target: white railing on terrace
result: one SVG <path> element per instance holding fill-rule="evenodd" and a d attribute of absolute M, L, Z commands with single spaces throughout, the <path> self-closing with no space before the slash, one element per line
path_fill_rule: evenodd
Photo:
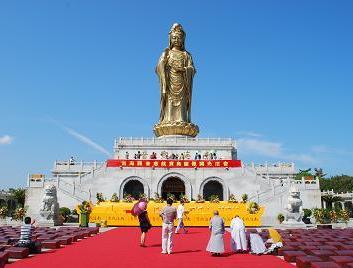
<path fill-rule="evenodd" d="M 301 180 L 296 180 L 288 178 L 287 179 L 283 179 L 277 184 L 271 184 L 271 188 L 257 193 L 250 196 L 249 199 L 251 201 L 255 201 L 259 203 L 265 203 L 273 199 L 274 198 L 284 194 L 288 193 L 289 189 L 290 189 L 291 185 L 295 185 L 298 189 L 299 191 L 302 190 L 313 190 L 318 189 L 319 185 L 319 181 L 318 179 L 314 180 L 305 180 L 304 178 Z"/>
<path fill-rule="evenodd" d="M 267 164 L 269 163 L 261 164 L 256 164 L 252 163 L 248 164 L 244 163 L 244 167 L 247 167 L 252 169 L 256 171 L 256 173 L 260 174 L 273 173 L 296 173 L 295 168 L 295 164 L 293 163 L 281 163 Z"/>
<path fill-rule="evenodd" d="M 65 171 L 80 172 L 78 171 L 88 172 L 95 169 L 99 168 L 105 164 L 105 162 L 91 161 L 93 162 L 85 162 L 81 161 L 77 162 L 63 161 L 55 161 L 53 171 Z"/>
<path fill-rule="evenodd" d="M 166 137 L 157 138 L 151 137 L 153 138 L 148 138 L 140 137 L 142 138 L 130 137 L 121 137 L 115 139 L 115 148 L 117 148 L 128 145 L 130 146 L 139 145 L 163 145 L 167 144 L 170 145 L 174 144 L 179 145 L 195 145 L 213 146 L 211 145 L 218 146 L 231 146 L 235 147 L 236 144 L 234 139 L 230 138 L 193 138 L 185 136 L 186 137 L 179 137 L 175 136 L 171 137 L 166 136 Z"/>
<path fill-rule="evenodd" d="M 340 197 L 344 199 L 353 199 L 353 192 L 349 192 L 343 193 L 344 192 L 338 193 L 334 192 L 333 189 L 332 190 L 324 191 L 321 192 L 321 194 L 322 196 L 329 195 Z"/>

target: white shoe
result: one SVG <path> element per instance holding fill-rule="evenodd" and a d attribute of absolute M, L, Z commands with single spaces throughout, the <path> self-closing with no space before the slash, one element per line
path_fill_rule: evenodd
<path fill-rule="evenodd" d="M 172 254 L 172 252 L 170 251 L 168 251 L 168 254 Z"/>
<path fill-rule="evenodd" d="M 162 251 L 161 254 L 167 254 L 167 252 L 166 251 Z"/>

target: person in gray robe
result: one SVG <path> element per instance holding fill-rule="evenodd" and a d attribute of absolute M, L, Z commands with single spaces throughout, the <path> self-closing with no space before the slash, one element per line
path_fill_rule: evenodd
<path fill-rule="evenodd" d="M 207 251 L 212 253 L 212 256 L 218 256 L 225 251 L 224 248 L 224 238 L 223 238 L 225 230 L 224 224 L 224 220 L 219 216 L 219 212 L 217 211 L 218 210 L 214 211 L 214 217 L 211 219 L 210 224 L 211 235 L 206 250 Z"/>

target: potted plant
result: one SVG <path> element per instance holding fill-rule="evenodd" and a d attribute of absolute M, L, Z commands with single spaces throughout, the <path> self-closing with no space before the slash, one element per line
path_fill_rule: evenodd
<path fill-rule="evenodd" d="M 176 198 L 174 194 L 168 193 L 167 194 L 167 199 L 172 199 L 173 201 L 174 203 L 176 199 Z"/>
<path fill-rule="evenodd" d="M 156 193 L 158 192 L 154 193 L 154 201 L 157 203 L 163 203 L 164 201 L 158 193 Z"/>
<path fill-rule="evenodd" d="M 279 221 L 280 225 L 285 219 L 284 215 L 281 213 L 279 213 L 277 217 L 277 220 Z"/>
<path fill-rule="evenodd" d="M 110 200 L 112 202 L 119 202 L 119 197 L 118 199 L 117 193 L 113 193 L 113 194 Z"/>
<path fill-rule="evenodd" d="M 180 197 L 180 201 L 183 201 L 185 203 L 189 203 L 190 201 L 189 200 L 185 195 L 181 194 Z"/>
<path fill-rule="evenodd" d="M 139 196 L 140 201 L 142 199 L 143 199 L 147 201 L 148 201 L 147 195 L 144 193 L 140 193 Z"/>
<path fill-rule="evenodd" d="M 86 201 L 83 201 L 78 207 L 80 211 L 80 227 L 88 227 L 89 217 L 90 212 L 91 214 L 92 208 L 90 202 Z"/>
<path fill-rule="evenodd" d="M 105 200 L 105 199 L 102 193 L 96 193 L 96 196 L 97 204 L 101 203 L 99 202 L 104 202 Z"/>
<path fill-rule="evenodd" d="M 253 202 L 249 202 L 247 207 L 247 211 L 251 214 L 254 214 L 259 211 L 259 205 L 255 202 L 251 201 Z"/>
<path fill-rule="evenodd" d="M 237 200 L 234 194 L 230 194 L 229 199 L 228 197 L 228 202 L 231 203 L 237 203 Z"/>
<path fill-rule="evenodd" d="M 61 207 L 60 209 L 59 207 L 59 213 L 63 219 L 63 222 L 67 222 L 69 217 L 71 213 L 71 210 L 69 208 L 65 207 Z"/>
<path fill-rule="evenodd" d="M 204 203 L 205 201 L 202 196 L 203 195 L 199 194 L 197 196 L 196 203 Z"/>
<path fill-rule="evenodd" d="M 210 198 L 210 202 L 213 203 L 219 203 L 220 201 L 218 195 L 211 195 Z"/>
<path fill-rule="evenodd" d="M 134 197 L 130 194 L 124 194 L 124 198 L 123 201 L 129 203 L 133 203 L 135 201 Z"/>
<path fill-rule="evenodd" d="M 6 219 L 8 212 L 8 208 L 5 206 L 4 206 L 0 208 L 0 218 L 1 222 L 2 222 L 6 223 Z"/>
<path fill-rule="evenodd" d="M 248 195 L 247 194 L 243 194 L 241 197 L 242 199 L 242 203 L 246 203 L 248 200 Z"/>
<path fill-rule="evenodd" d="M 311 219 L 310 218 L 312 215 L 312 211 L 309 209 L 304 209 L 303 208 L 304 214 L 302 221 L 306 224 L 310 224 L 311 223 Z"/>

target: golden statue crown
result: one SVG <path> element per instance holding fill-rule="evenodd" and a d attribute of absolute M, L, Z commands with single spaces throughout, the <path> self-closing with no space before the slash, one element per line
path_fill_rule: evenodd
<path fill-rule="evenodd" d="M 171 33 L 175 34 L 185 36 L 185 33 L 181 24 L 176 23 L 175 22 L 172 26 L 170 31 L 169 34 L 173 34 Z"/>

